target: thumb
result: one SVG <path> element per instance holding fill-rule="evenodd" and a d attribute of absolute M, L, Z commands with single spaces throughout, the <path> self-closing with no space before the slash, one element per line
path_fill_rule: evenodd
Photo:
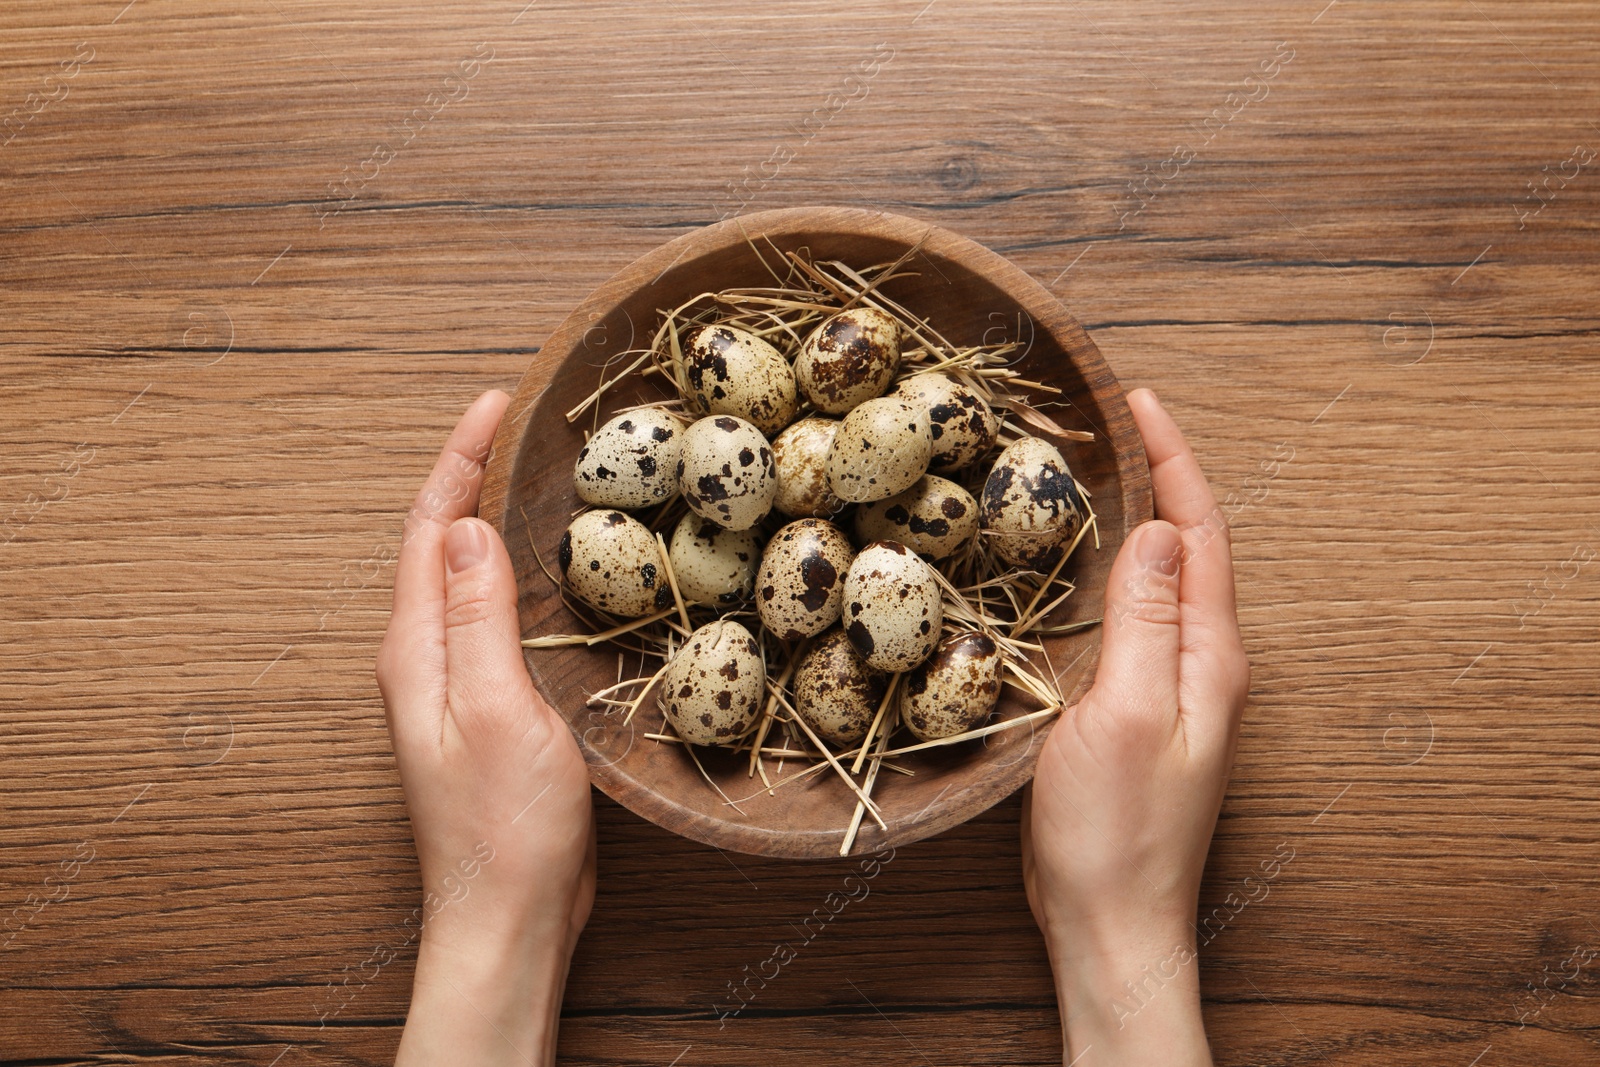
<path fill-rule="evenodd" d="M 501 708 L 526 707 L 533 688 L 521 654 L 516 583 L 509 556 L 496 532 L 480 519 L 469 517 L 452 522 L 445 537 L 445 629 L 447 696 L 450 713 L 458 718 L 487 715 Z"/>
<path fill-rule="evenodd" d="M 1176 717 L 1180 639 L 1179 591 L 1182 541 L 1174 525 L 1157 519 L 1140 525 L 1120 550 L 1111 570 L 1106 598 L 1102 652 L 1094 687 L 1095 705 L 1116 712 L 1129 712 L 1158 719 Z"/>

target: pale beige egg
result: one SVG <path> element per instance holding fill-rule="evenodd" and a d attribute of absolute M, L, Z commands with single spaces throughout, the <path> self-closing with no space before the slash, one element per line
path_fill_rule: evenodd
<path fill-rule="evenodd" d="M 927 410 L 896 397 L 882 397 L 862 402 L 845 417 L 835 434 L 827 457 L 830 488 L 842 501 L 865 502 L 888 498 L 910 487 L 925 473 L 933 449 Z"/>
<path fill-rule="evenodd" d="M 906 671 L 925 660 L 939 640 L 943 618 L 941 590 L 929 565 L 899 542 L 881 541 L 864 546 L 845 575 L 842 626 L 856 650 L 871 667 L 892 672 Z"/>
<path fill-rule="evenodd" d="M 793 368 L 777 349 L 765 340 L 743 329 L 723 324 L 713 324 L 690 331 L 681 342 L 685 376 L 692 395 L 704 412 L 736 416 L 754 425 L 766 435 L 774 435 L 793 420 L 798 410 L 798 394 Z"/>
<path fill-rule="evenodd" d="M 629 618 L 641 617 L 673 603 L 670 586 L 664 574 L 657 540 L 641 522 L 621 511 L 604 509 L 584 512 L 571 522 L 558 547 L 558 562 L 567 585 L 582 601 L 608 614 Z"/>
<path fill-rule="evenodd" d="M 732 531 L 691 512 L 678 521 L 669 545 L 669 556 L 680 593 L 686 603 L 730 608 L 749 596 L 761 557 L 760 539 L 754 531 Z"/>
<path fill-rule="evenodd" d="M 980 523 L 997 555 L 1011 565 L 1048 573 L 1060 559 L 1066 545 L 1076 536 L 1085 521 L 1087 510 L 1064 458 L 1056 447 L 1039 438 L 1024 437 L 1005 448 L 995 462 L 986 479 L 982 493 Z"/>
<path fill-rule="evenodd" d="M 769 512 L 777 484 L 775 461 L 771 447 L 756 426 L 735 416 L 717 415 L 699 419 L 684 432 L 682 454 L 677 471 L 679 486 L 691 511 L 730 530 L 747 530 Z"/>
<path fill-rule="evenodd" d="M 765 695 L 765 668 L 755 639 L 739 622 L 720 618 L 694 631 L 669 662 L 661 678 L 658 702 L 664 715 L 684 740 L 701 745 L 728 743 L 744 733 L 756 719 Z"/>
<path fill-rule="evenodd" d="M 777 486 L 773 507 L 792 518 L 810 517 L 827 518 L 837 513 L 845 504 L 829 488 L 827 469 L 828 452 L 839 424 L 835 419 L 805 418 L 789 426 L 772 443 L 776 466 Z"/>

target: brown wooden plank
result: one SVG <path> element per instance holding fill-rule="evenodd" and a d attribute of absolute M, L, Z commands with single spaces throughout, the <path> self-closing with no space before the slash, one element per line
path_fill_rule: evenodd
<path fill-rule="evenodd" d="M 652 247 L 742 206 L 727 187 L 785 143 L 800 152 L 747 208 L 845 202 L 922 216 L 1000 250 L 1069 304 L 1124 382 L 1156 387 L 1189 433 L 1233 517 L 1254 691 L 1201 902 L 1210 917 L 1282 846 L 1296 857 L 1204 950 L 1203 986 L 1218 1063 L 1576 1065 L 1596 1059 L 1595 970 L 1530 994 L 1577 946 L 1600 948 L 1597 572 L 1581 555 L 1600 544 L 1600 381 L 1596 372 L 1600 183 L 1589 165 L 1534 216 L 1527 187 L 1600 138 L 1595 9 L 1575 2 L 1180 4 L 615 5 L 410 3 L 367 9 L 298 0 L 193 7 L 27 1 L 0 11 L 0 123 L 85 43 L 94 55 L 0 152 L 0 700 L 0 907 L 17 908 L 82 847 L 95 856 L 0 956 L 0 1063 L 388 1063 L 399 1036 L 413 957 L 405 951 L 322 1029 L 330 988 L 397 930 L 419 895 L 408 829 L 371 673 L 402 510 L 459 410 L 483 387 L 512 387 L 556 323 L 598 283 Z M 562 1056 L 577 1063 L 919 1062 L 1053 1063 L 1061 1048 L 1047 969 L 1019 887 L 1014 798 L 963 827 L 907 849 L 726 1028 L 712 1007 L 822 902 L 843 868 L 716 855 L 601 802 L 601 894 L 569 985 Z M 494 56 L 339 212 L 330 191 L 483 44 Z M 881 41 L 895 58 L 813 139 L 794 131 Z M 1210 134 L 1195 131 L 1283 41 L 1294 54 L 1258 98 Z M 1185 144 L 1197 150 L 1141 212 L 1128 188 Z"/>

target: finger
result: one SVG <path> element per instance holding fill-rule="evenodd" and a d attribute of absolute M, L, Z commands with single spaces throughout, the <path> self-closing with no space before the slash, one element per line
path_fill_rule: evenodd
<path fill-rule="evenodd" d="M 446 565 L 444 618 L 448 710 L 458 723 L 469 727 L 502 710 L 538 706 L 520 649 L 516 580 L 509 555 L 492 527 L 478 518 L 463 518 L 452 524 L 446 536 L 444 550 Z"/>
<path fill-rule="evenodd" d="M 1224 514 L 1220 509 L 1192 451 L 1174 421 L 1148 388 L 1130 392 L 1128 401 L 1145 446 L 1154 494 L 1156 516 L 1173 524 L 1182 532 L 1184 548 L 1180 597 L 1186 609 L 1185 623 L 1196 622 L 1208 634 L 1237 643 L 1238 634 L 1230 535 Z"/>
<path fill-rule="evenodd" d="M 1180 593 L 1183 659 L 1180 673 L 1181 701 L 1196 739 L 1216 741 L 1216 752 L 1230 749 L 1249 684 L 1249 668 L 1238 625 L 1230 533 L 1223 510 L 1218 506 L 1195 457 L 1173 420 L 1149 390 L 1135 390 L 1128 398 L 1146 447 L 1158 516 L 1174 523 L 1182 533 L 1184 544 Z"/>
<path fill-rule="evenodd" d="M 396 582 L 397 609 L 440 602 L 443 585 L 442 559 L 437 551 L 445 532 L 456 519 L 476 513 L 482 478 L 498 424 L 511 399 L 504 393 L 493 389 L 481 395 L 460 419 L 404 521 L 401 552 Z M 407 554 L 439 567 L 406 567 Z"/>
<path fill-rule="evenodd" d="M 1107 589 L 1101 657 L 1090 705 L 1098 713 L 1110 712 L 1134 722 L 1169 724 L 1176 722 L 1181 631 L 1180 626 L 1181 541 L 1178 530 L 1169 522 L 1154 520 L 1140 525 L 1124 544 L 1112 566 Z"/>
<path fill-rule="evenodd" d="M 404 522 L 395 579 L 393 612 L 380 656 L 380 682 L 398 692 L 419 693 L 438 681 L 444 666 L 441 660 L 444 604 L 443 535 L 453 521 L 476 511 L 483 473 L 497 426 L 510 400 L 505 394 L 494 389 L 480 396 L 458 422 Z"/>

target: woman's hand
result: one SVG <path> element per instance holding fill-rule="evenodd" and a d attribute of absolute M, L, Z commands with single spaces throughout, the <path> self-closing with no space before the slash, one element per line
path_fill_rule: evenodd
<path fill-rule="evenodd" d="M 1061 1004 L 1067 1061 L 1085 1067 L 1149 1063 L 1180 1067 L 1211 1064 L 1200 1013 L 1194 922 L 1202 871 L 1229 772 L 1250 675 L 1237 623 L 1228 527 L 1190 448 L 1151 392 L 1137 389 L 1128 398 L 1149 459 L 1157 519 L 1139 526 L 1120 551 L 1109 576 L 1100 664 L 1094 687 L 1051 731 L 1025 802 L 1023 824 L 1024 877 L 1031 908 L 1046 938 Z"/>
<path fill-rule="evenodd" d="M 397 1062 L 403 1064 L 553 1063 L 557 1021 L 568 962 L 593 901 L 595 876 L 592 810 L 586 766 L 565 722 L 535 691 L 522 659 L 515 579 L 508 554 L 493 528 L 475 517 L 485 460 L 509 398 L 499 391 L 482 395 L 459 422 L 405 523 L 396 575 L 392 618 L 378 655 L 377 674 L 414 833 L 423 881 L 424 905 L 406 926 L 423 921 L 412 1003 Z"/>

